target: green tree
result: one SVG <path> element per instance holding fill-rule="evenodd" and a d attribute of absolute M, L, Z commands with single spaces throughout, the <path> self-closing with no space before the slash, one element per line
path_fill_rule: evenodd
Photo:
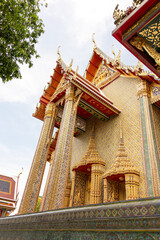
<path fill-rule="evenodd" d="M 0 3 L 0 77 L 4 83 L 15 78 L 21 78 L 20 68 L 20 64 L 26 63 L 30 68 L 33 64 L 32 61 L 32 57 L 39 57 L 35 48 L 35 44 L 37 43 L 37 40 L 44 31 L 44 25 L 42 21 L 39 16 L 40 8 L 42 4 L 39 0 L 1 0 Z"/>
<path fill-rule="evenodd" d="M 42 196 L 39 196 L 38 199 L 35 212 L 39 212 L 40 207 L 42 200 Z"/>

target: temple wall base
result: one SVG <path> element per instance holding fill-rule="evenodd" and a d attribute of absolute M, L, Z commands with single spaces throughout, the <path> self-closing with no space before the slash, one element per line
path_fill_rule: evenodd
<path fill-rule="evenodd" d="M 37 239 L 41 240 L 54 239 L 58 240 L 63 239 L 97 239 L 95 240 L 109 239 L 160 239 L 160 198 L 146 198 L 139 200 L 122 201 L 111 203 L 90 205 L 79 207 L 37 213 L 14 216 L 6 217 L 0 219 L 0 240 L 28 240 Z"/>

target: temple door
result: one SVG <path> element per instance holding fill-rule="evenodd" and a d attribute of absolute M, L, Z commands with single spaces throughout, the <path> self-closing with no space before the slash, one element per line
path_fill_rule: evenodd
<path fill-rule="evenodd" d="M 84 205 L 90 204 L 90 199 L 91 185 L 91 175 L 86 175 L 85 190 L 85 200 Z"/>
<path fill-rule="evenodd" d="M 120 182 L 119 185 L 119 200 L 121 201 L 122 200 L 126 200 L 126 195 L 125 182 Z"/>
<path fill-rule="evenodd" d="M 76 171 L 75 176 L 75 183 L 73 197 L 73 202 L 72 206 L 80 206 L 84 205 L 85 201 L 85 197 L 86 183 L 86 174 L 82 173 L 84 172 Z"/>

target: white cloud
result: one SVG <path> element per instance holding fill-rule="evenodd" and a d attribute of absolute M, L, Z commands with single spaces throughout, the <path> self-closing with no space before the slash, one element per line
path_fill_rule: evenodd
<path fill-rule="evenodd" d="M 0 152 L 2 152 L 6 154 L 7 153 L 10 151 L 8 147 L 9 146 L 3 145 L 5 144 L 0 144 Z"/>

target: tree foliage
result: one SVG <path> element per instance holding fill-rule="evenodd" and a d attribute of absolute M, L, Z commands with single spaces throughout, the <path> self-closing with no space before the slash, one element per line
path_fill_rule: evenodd
<path fill-rule="evenodd" d="M 21 78 L 20 68 L 20 64 L 26 63 L 30 68 L 33 64 L 32 61 L 32 57 L 39 57 L 35 48 L 35 44 L 37 43 L 37 40 L 44 31 L 44 26 L 42 20 L 39 16 L 40 8 L 41 5 L 40 0 L 1 0 L 0 3 L 0 77 L 4 83 L 5 82 L 11 80 L 14 78 Z"/>
<path fill-rule="evenodd" d="M 41 204 L 42 200 L 42 196 L 39 196 L 38 199 L 35 212 L 39 212 L 39 211 Z"/>

